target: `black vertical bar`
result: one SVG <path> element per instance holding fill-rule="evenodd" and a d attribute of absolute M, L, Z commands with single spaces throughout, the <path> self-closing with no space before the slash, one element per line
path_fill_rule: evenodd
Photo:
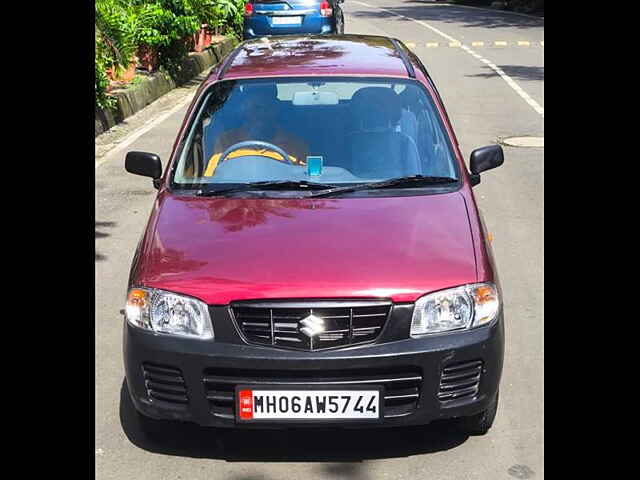
<path fill-rule="evenodd" d="M 274 328 L 273 313 L 273 309 L 269 309 L 270 317 L 271 338 L 271 340 L 272 345 L 275 345 L 275 335 Z"/>
<path fill-rule="evenodd" d="M 226 60 L 219 71 L 218 80 L 222 80 L 224 75 L 231 66 L 235 58 L 241 50 L 240 48 L 235 48 L 234 50 L 227 55 Z"/>
<path fill-rule="evenodd" d="M 310 350 L 313 350 L 313 336 L 311 336 L 309 342 L 310 340 Z M 309 309 L 309 315 L 313 315 L 313 309 Z"/>
<path fill-rule="evenodd" d="M 353 343 L 353 308 L 350 308 L 349 325 L 349 343 Z"/>
<path fill-rule="evenodd" d="M 395 49 L 401 58 L 404 64 L 408 74 L 409 78 L 416 78 L 415 71 L 404 49 L 401 45 L 397 39 L 390 39 Z"/>

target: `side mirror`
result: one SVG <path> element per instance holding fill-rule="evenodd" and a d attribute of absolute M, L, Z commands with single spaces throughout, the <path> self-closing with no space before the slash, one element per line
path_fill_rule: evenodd
<path fill-rule="evenodd" d="M 125 168 L 127 172 L 138 175 L 150 177 L 154 180 L 154 186 L 159 189 L 159 181 L 162 175 L 162 166 L 161 161 L 158 155 L 152 153 L 140 152 L 128 152 L 125 159 Z"/>
<path fill-rule="evenodd" d="M 495 168 L 502 165 L 504 161 L 504 156 L 502 147 L 499 145 L 491 145 L 489 146 L 481 147 L 472 151 L 470 158 L 471 181 L 472 185 L 476 185 L 480 183 L 480 178 L 479 174 L 484 171 Z"/>

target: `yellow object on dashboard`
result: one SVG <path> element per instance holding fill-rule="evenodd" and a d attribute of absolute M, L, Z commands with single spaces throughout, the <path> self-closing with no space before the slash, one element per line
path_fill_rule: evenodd
<path fill-rule="evenodd" d="M 227 156 L 227 160 L 239 157 L 254 155 L 263 156 L 284 162 L 286 160 L 279 153 L 266 149 L 239 149 L 232 152 Z M 205 177 L 211 177 L 215 171 L 221 156 L 221 152 L 216 154 L 212 155 L 210 159 L 204 174 Z M 289 155 L 289 157 L 294 164 L 301 164 L 296 157 Z"/>

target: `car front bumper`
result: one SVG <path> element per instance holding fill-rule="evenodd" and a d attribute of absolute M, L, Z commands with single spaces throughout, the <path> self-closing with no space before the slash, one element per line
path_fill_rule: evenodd
<path fill-rule="evenodd" d="M 389 397 L 402 396 L 408 392 L 417 392 L 419 397 L 391 399 L 385 402 L 384 419 L 379 423 L 356 426 L 398 426 L 427 424 L 435 420 L 473 415 L 487 408 L 497 393 L 502 370 L 504 347 L 504 332 L 502 312 L 493 325 L 468 331 L 389 341 L 379 338 L 377 343 L 340 349 L 314 352 L 286 350 L 245 344 L 241 339 L 226 341 L 234 333 L 231 325 L 221 329 L 214 321 L 214 328 L 228 338 L 206 341 L 158 335 L 124 323 L 124 353 L 126 380 L 132 401 L 138 411 L 147 417 L 195 422 L 201 426 L 276 428 L 285 426 L 277 423 L 242 424 L 235 421 L 235 385 L 274 384 L 286 388 L 289 379 L 296 379 L 295 384 L 307 383 L 322 387 L 322 379 L 336 378 L 353 385 L 382 385 Z M 465 369 L 474 367 L 479 370 L 479 379 L 468 394 L 443 400 L 438 397 L 452 391 L 464 392 L 464 384 L 455 391 L 457 379 L 443 382 L 443 369 L 450 372 L 444 376 L 464 377 Z M 176 390 L 176 398 L 187 397 L 175 402 L 171 394 L 162 399 L 154 398 L 153 390 L 158 382 Z M 413 307 L 397 307 L 400 323 L 409 321 Z M 149 368 L 153 370 L 155 384 L 149 384 Z M 329 425 L 347 426 L 338 422 Z"/>

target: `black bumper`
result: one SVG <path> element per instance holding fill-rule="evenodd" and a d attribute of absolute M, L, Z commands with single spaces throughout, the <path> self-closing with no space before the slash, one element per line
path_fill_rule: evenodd
<path fill-rule="evenodd" d="M 255 424 L 237 424 L 235 420 L 235 398 L 229 399 L 236 384 L 283 382 L 322 384 L 322 379 L 346 379 L 356 385 L 366 382 L 383 386 L 394 397 L 401 397 L 408 392 L 417 392 L 419 397 L 411 399 L 390 398 L 383 423 L 360 425 L 381 426 L 423 425 L 435 420 L 472 415 L 486 409 L 497 393 L 502 370 L 504 347 L 504 332 L 502 312 L 494 325 L 468 331 L 437 335 L 419 339 L 408 338 L 408 324 L 413 307 L 396 305 L 391 319 L 396 325 L 379 336 L 377 343 L 344 349 L 314 352 L 284 350 L 245 344 L 231 322 L 222 323 L 225 307 L 214 307 L 220 310 L 214 325 L 216 341 L 203 341 L 158 335 L 124 324 L 124 354 L 126 378 L 133 403 L 139 412 L 148 417 L 189 421 L 205 426 L 253 428 Z M 477 368 L 480 379 L 470 392 L 454 399 L 446 394 L 457 380 L 442 382 L 444 368 L 450 377 L 464 376 L 465 368 Z M 161 384 L 161 399 L 155 395 L 148 381 L 150 368 Z M 283 425 L 260 423 L 260 427 L 278 427 Z M 163 384 L 176 391 L 164 390 Z M 397 338 L 406 332 L 404 339 Z M 377 384 L 372 379 L 381 379 Z"/>

